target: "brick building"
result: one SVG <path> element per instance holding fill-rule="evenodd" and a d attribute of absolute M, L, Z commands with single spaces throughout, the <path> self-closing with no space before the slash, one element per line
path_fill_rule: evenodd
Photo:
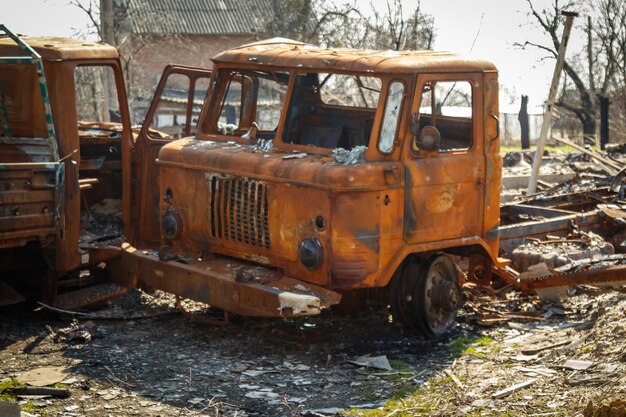
<path fill-rule="evenodd" d="M 147 105 L 152 96 L 156 84 L 165 65 L 172 63 L 191 66 L 210 67 L 212 57 L 220 51 L 256 40 L 262 35 L 266 26 L 274 17 L 274 2 L 270 0 L 102 0 L 103 37 L 107 40 L 107 31 L 111 31 L 108 41 L 118 45 L 126 64 L 131 112 L 134 122 L 141 122 Z M 176 86 L 168 86 L 168 93 L 176 98 Z M 198 97 L 202 97 L 203 93 L 199 92 Z"/>

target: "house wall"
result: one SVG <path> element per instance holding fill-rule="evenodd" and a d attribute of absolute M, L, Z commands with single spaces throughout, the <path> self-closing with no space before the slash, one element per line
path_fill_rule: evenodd
<path fill-rule="evenodd" d="M 127 73 L 129 102 L 134 123 L 142 123 L 143 114 L 153 94 L 164 67 L 168 64 L 176 64 L 203 67 L 212 67 L 211 58 L 221 51 L 239 46 L 256 40 L 254 35 L 173 35 L 167 36 L 145 35 L 133 35 L 120 49 L 128 68 Z"/>

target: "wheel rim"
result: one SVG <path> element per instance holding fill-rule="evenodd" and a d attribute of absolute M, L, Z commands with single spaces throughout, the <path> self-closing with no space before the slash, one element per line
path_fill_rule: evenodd
<path fill-rule="evenodd" d="M 421 284 L 423 285 L 418 285 L 416 297 L 422 314 L 423 322 L 428 331 L 434 335 L 440 335 L 446 332 L 454 322 L 460 302 L 460 292 L 457 279 L 455 266 L 447 256 L 441 255 L 430 262 L 426 269 Z"/>

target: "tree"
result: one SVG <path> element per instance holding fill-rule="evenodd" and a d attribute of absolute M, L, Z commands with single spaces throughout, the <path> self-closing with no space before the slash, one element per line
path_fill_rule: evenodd
<path fill-rule="evenodd" d="M 577 51 L 573 59 L 566 59 L 564 65 L 565 79 L 563 85 L 569 85 L 567 78 L 572 81 L 574 94 L 563 89 L 555 105 L 573 113 L 583 126 L 583 135 L 595 137 L 597 124 L 598 100 L 600 96 L 623 94 L 625 76 L 620 76 L 620 70 L 624 75 L 624 44 L 626 16 L 626 6 L 622 0 L 593 0 L 589 3 L 578 0 L 569 0 L 565 2 L 553 0 L 548 9 L 538 10 L 533 4 L 533 0 L 526 0 L 530 9 L 529 13 L 548 37 L 545 43 L 536 43 L 527 40 L 516 44 L 522 48 L 533 47 L 547 52 L 548 56 L 556 59 L 560 45 L 559 33 L 563 18 L 560 13 L 565 10 L 579 10 L 588 16 L 583 29 L 586 36 L 586 51 Z"/>
<path fill-rule="evenodd" d="M 343 4 L 329 3 L 323 0 L 272 0 L 274 18 L 266 23 L 264 32 L 262 36 L 274 37 L 279 36 L 310 43 L 333 44 L 346 33 L 339 34 L 342 28 L 348 26 L 361 18 L 360 12 L 353 6 L 347 3 Z"/>
<path fill-rule="evenodd" d="M 432 49 L 435 37 L 434 22 L 434 18 L 431 16 L 422 12 L 421 7 L 421 2 L 418 1 L 416 6 L 410 13 L 408 18 L 405 18 L 403 9 L 400 0 L 394 0 L 391 2 L 387 0 L 386 5 L 386 10 L 382 13 L 375 8 L 373 17 L 366 22 L 368 30 L 368 36 L 365 36 L 364 42 L 367 47 L 375 49 L 408 50 Z"/>
<path fill-rule="evenodd" d="M 272 0 L 275 18 L 266 25 L 266 36 L 280 36 L 331 47 L 403 50 L 410 49 L 432 49 L 435 34 L 433 17 L 422 12 L 420 1 L 406 18 L 400 0 L 387 0 L 383 12 L 372 5 L 373 12 L 371 16 L 364 15 L 355 5 L 348 3 L 339 4 L 323 0 Z"/>

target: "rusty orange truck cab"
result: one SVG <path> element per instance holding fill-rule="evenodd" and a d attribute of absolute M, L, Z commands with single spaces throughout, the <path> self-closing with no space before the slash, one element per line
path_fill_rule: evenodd
<path fill-rule="evenodd" d="M 497 124 L 498 104 L 497 69 L 489 62 L 464 59 L 454 54 L 425 51 L 379 51 L 326 49 L 282 39 L 254 43 L 223 52 L 215 56 L 211 89 L 200 116 L 197 135 L 167 143 L 158 152 L 160 248 L 126 246 L 121 263 L 133 273 L 126 285 L 147 284 L 239 314 L 255 316 L 286 316 L 318 314 L 322 308 L 339 302 L 341 293 L 363 288 L 388 287 L 394 316 L 408 326 L 434 336 L 447 330 L 459 305 L 459 272 L 447 254 L 469 258 L 469 277 L 483 280 L 497 261 L 501 162 Z M 138 233 L 137 240 L 150 241 Z"/>
<path fill-rule="evenodd" d="M 79 281 L 85 278 L 77 270 L 93 268 L 101 262 L 120 255 L 109 243 L 123 240 L 122 224 L 130 225 L 130 175 L 124 175 L 130 165 L 131 129 L 122 70 L 116 49 L 104 44 L 49 37 L 38 38 L 18 37 L 0 24 L 0 278 L 9 277 L 11 272 L 33 269 L 43 276 L 44 299 L 51 303 L 56 294 L 58 276 L 76 271 L 67 281 Z M 108 216 L 107 227 L 97 227 L 97 216 Z M 97 89 L 103 76 L 111 87 Z M 6 289 L 7 282 L 0 281 L 0 289 Z M 9 301 L 0 296 L 0 305 Z M 17 274 L 18 282 L 24 275 Z"/>

